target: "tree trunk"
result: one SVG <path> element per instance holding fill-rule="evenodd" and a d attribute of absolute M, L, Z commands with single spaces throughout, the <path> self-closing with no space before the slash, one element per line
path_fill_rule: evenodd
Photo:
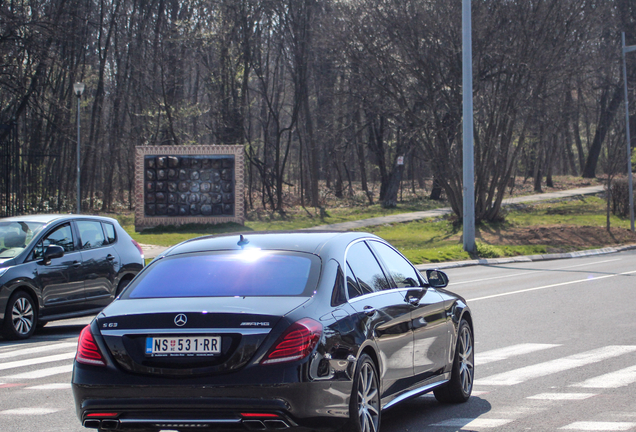
<path fill-rule="evenodd" d="M 622 90 L 621 86 L 616 86 L 614 90 L 609 103 L 607 103 L 607 98 L 610 96 L 611 88 L 607 88 L 603 93 L 600 104 L 601 106 L 601 111 L 599 120 L 583 173 L 582 178 L 595 178 L 598 159 L 601 152 L 602 145 L 609 130 L 612 122 L 618 110 L 622 96 Z"/>
<path fill-rule="evenodd" d="M 395 164 L 395 165 L 391 173 L 390 177 L 382 204 L 382 208 L 393 208 L 397 207 L 397 199 L 402 177 L 404 169 L 404 165 Z"/>

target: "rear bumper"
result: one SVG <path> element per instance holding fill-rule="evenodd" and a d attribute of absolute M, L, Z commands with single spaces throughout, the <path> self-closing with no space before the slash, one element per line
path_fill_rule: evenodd
<path fill-rule="evenodd" d="M 231 379 L 233 374 L 209 377 L 167 379 L 128 374 L 109 368 L 86 366 L 75 363 L 72 386 L 78 417 L 84 426 L 96 428 L 123 430 L 141 429 L 240 430 L 325 429 L 334 429 L 345 423 L 348 417 L 348 406 L 352 382 L 345 380 L 331 380 L 304 382 L 286 380 L 276 367 L 272 368 L 272 376 L 259 380 L 254 376 L 247 379 L 242 373 L 240 381 Z"/>

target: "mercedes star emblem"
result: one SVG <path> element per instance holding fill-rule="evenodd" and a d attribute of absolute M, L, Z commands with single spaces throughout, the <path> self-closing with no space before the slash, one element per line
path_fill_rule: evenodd
<path fill-rule="evenodd" d="M 184 326 L 187 322 L 187 316 L 184 314 L 177 314 L 174 320 L 175 325 L 180 326 L 178 327 Z"/>

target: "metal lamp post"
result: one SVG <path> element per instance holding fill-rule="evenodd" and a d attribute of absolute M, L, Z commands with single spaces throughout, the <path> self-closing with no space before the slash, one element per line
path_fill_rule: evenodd
<path fill-rule="evenodd" d="M 463 242 L 464 250 L 471 253 L 476 253 L 475 232 L 475 201 L 474 178 L 473 107 L 472 30 L 471 0 L 462 0 L 462 43 L 463 65 L 463 85 L 462 89 L 463 97 Z"/>
<path fill-rule="evenodd" d="M 627 154 L 628 181 L 629 187 L 629 207 L 630 213 L 631 231 L 635 232 L 634 215 L 633 188 L 633 183 L 631 159 L 631 142 L 630 135 L 629 112 L 629 107 L 628 92 L 627 79 L 625 53 L 636 51 L 636 46 L 625 46 L 625 34 L 623 31 L 622 36 L 622 53 L 623 67 L 624 89 L 626 123 Z"/>
<path fill-rule="evenodd" d="M 81 214 L 81 200 L 80 177 L 80 162 L 81 164 L 80 151 L 80 100 L 85 88 L 85 84 L 78 82 L 73 85 L 74 92 L 77 97 L 77 208 L 77 214 Z"/>

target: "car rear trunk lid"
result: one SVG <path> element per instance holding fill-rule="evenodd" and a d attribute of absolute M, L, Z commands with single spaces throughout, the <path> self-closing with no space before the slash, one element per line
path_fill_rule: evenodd
<path fill-rule="evenodd" d="M 270 332 L 283 316 L 305 303 L 310 298 L 295 297 L 233 297 L 118 300 L 97 317 L 98 325 L 110 352 L 118 365 L 127 371 L 144 374 L 177 376 L 203 374 L 218 374 L 238 369 L 249 362 Z M 203 349 L 203 343 L 209 344 Z M 266 309 L 268 314 L 261 313 Z"/>

